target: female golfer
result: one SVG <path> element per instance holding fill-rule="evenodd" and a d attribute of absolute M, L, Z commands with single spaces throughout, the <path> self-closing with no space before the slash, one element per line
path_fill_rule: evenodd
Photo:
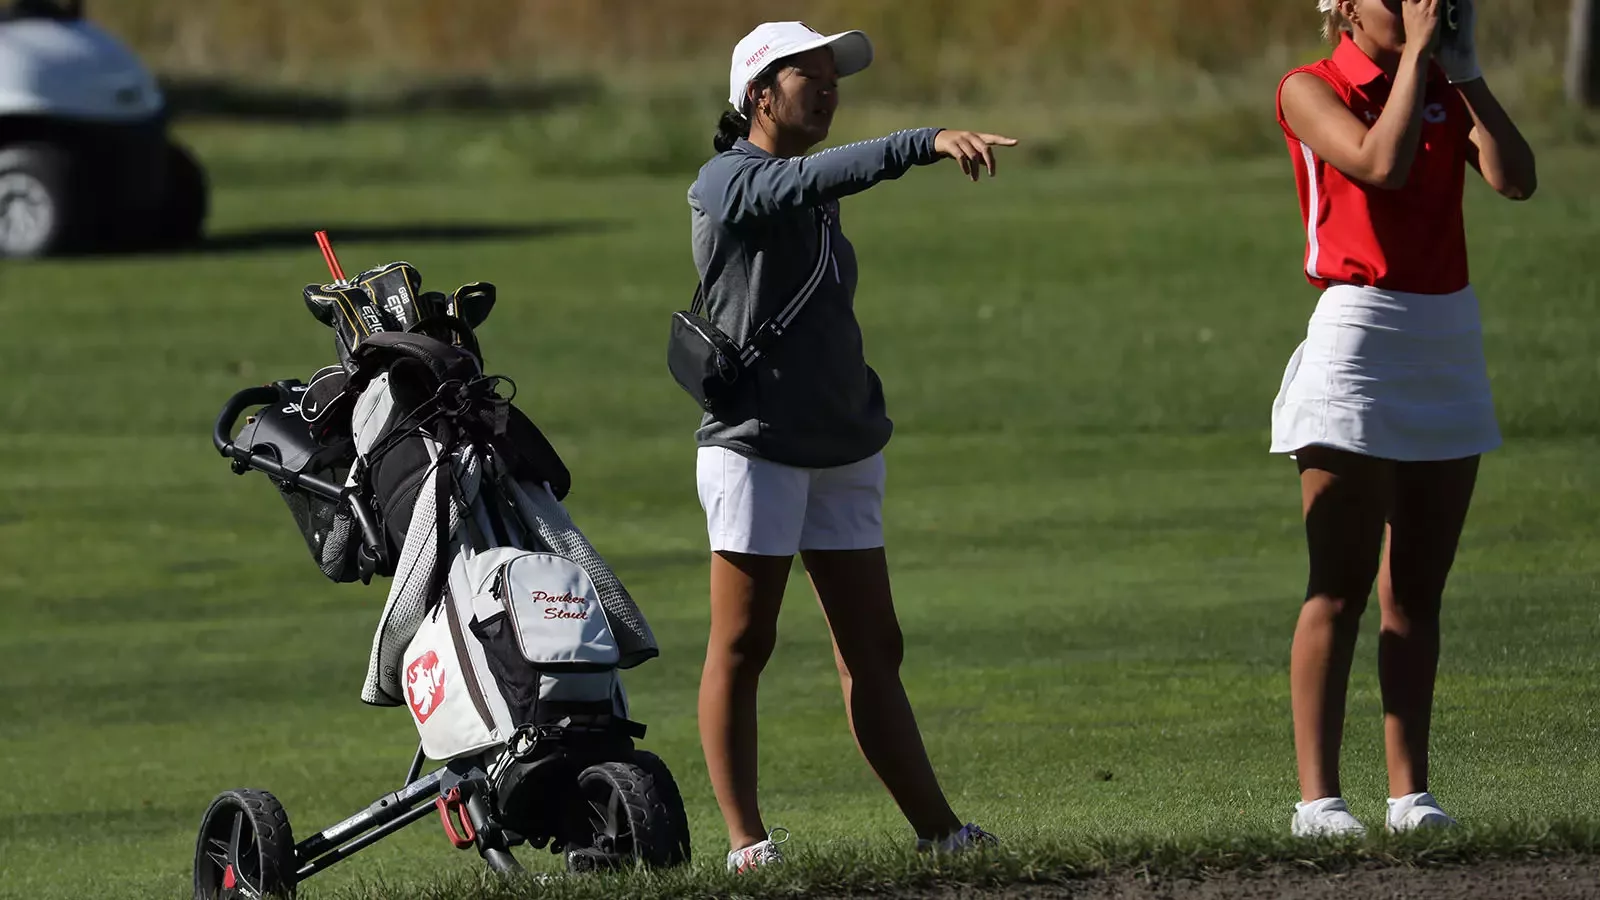
<path fill-rule="evenodd" d="M 1340 795 L 1339 760 L 1348 680 L 1359 622 L 1376 577 L 1381 612 L 1379 659 L 1389 791 L 1387 827 L 1394 831 L 1454 823 L 1429 792 L 1428 741 L 1437 661 L 1441 599 L 1475 484 L 1480 455 L 1501 443 L 1483 356 L 1478 300 L 1469 282 L 1462 208 L 1465 166 L 1472 165 L 1493 189 L 1512 200 L 1530 197 L 1536 185 L 1534 155 L 1483 79 L 1474 53 L 1472 0 L 1458 0 L 1446 19 L 1448 0 L 1320 0 L 1328 35 L 1335 45 L 1331 58 L 1290 72 L 1278 89 L 1279 118 L 1293 160 L 1308 243 L 1304 273 L 1322 292 L 1303 342 L 1290 359 L 1272 413 L 1272 452 L 1292 454 L 1298 464 L 1309 553 L 1309 582 L 1292 644 L 1291 691 L 1301 800 L 1291 822 L 1296 835 L 1354 834 L 1364 831 Z"/>
<path fill-rule="evenodd" d="M 860 31 L 823 36 L 799 21 L 762 24 L 738 43 L 732 55 L 729 103 L 713 143 L 719 153 L 704 166 L 689 192 L 694 256 L 712 323 L 741 345 L 800 296 L 806 299 L 759 362 L 731 412 L 704 418 L 698 433 L 697 480 L 712 549 L 710 578 L 711 628 L 699 697 L 699 726 L 709 774 L 731 838 L 728 867 L 737 872 L 782 859 L 757 804 L 757 686 L 774 646 L 779 610 L 794 555 L 799 552 L 831 631 L 849 721 L 858 747 L 917 833 L 919 848 L 952 851 L 993 839 L 952 812 L 929 763 L 899 673 L 904 647 L 891 598 L 881 516 L 885 482 L 883 450 L 892 432 L 879 379 L 865 361 L 861 333 L 852 311 L 858 261 L 839 227 L 839 199 L 943 158 L 954 158 L 973 181 L 996 168 L 992 147 L 1016 141 L 993 135 L 926 127 L 806 156 L 809 149 L 826 138 L 839 104 L 838 78 L 862 71 L 872 60 L 872 45 Z"/>

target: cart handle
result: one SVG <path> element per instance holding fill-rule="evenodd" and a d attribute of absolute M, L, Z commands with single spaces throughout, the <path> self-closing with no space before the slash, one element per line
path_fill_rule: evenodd
<path fill-rule="evenodd" d="M 269 385 L 248 388 L 235 393 L 227 402 L 217 418 L 214 428 L 213 439 L 214 447 L 225 457 L 238 458 L 233 452 L 234 446 L 230 437 L 239 416 L 246 408 L 267 405 L 277 400 L 279 391 L 274 387 Z"/>
<path fill-rule="evenodd" d="M 247 408 L 267 405 L 278 401 L 279 393 L 275 387 L 269 385 L 247 388 L 234 394 L 223 407 L 214 425 L 213 444 L 221 455 L 232 460 L 234 470 L 240 474 L 249 469 L 255 469 L 337 504 L 348 504 L 354 514 L 364 542 L 379 569 L 386 569 L 388 562 L 386 544 L 368 506 L 353 489 L 286 468 L 270 456 L 258 454 L 235 444 L 230 436 L 241 413 Z"/>
<path fill-rule="evenodd" d="M 346 489 L 329 481 L 286 468 L 277 460 L 234 444 L 230 436 L 240 414 L 248 407 L 268 405 L 277 401 L 280 395 L 274 386 L 258 386 L 239 391 L 231 397 L 220 413 L 214 427 L 213 444 L 220 454 L 233 460 L 235 470 L 241 473 L 247 469 L 254 469 L 283 480 L 295 487 L 305 489 L 331 502 L 340 502 L 346 495 Z"/>

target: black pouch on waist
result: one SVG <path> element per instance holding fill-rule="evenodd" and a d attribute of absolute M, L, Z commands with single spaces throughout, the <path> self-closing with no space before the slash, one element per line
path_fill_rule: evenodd
<path fill-rule="evenodd" d="M 698 291 L 690 310 L 675 312 L 672 317 L 668 350 L 668 366 L 675 380 L 704 410 L 711 412 L 732 396 L 740 383 L 744 368 L 738 345 L 702 315 L 703 297 Z"/>

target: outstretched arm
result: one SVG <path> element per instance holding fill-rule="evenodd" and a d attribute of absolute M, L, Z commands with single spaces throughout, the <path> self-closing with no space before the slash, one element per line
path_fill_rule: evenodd
<path fill-rule="evenodd" d="M 934 147 L 939 128 L 924 128 L 894 133 L 885 137 L 830 149 L 811 155 L 792 158 L 763 158 L 725 154 L 714 159 L 702 170 L 695 189 L 703 209 L 727 223 L 740 224 L 858 193 L 881 181 L 898 178 L 914 165 L 935 163 L 939 158 Z"/>
<path fill-rule="evenodd" d="M 927 165 L 945 158 L 957 159 L 963 173 L 976 182 L 984 169 L 992 176 L 996 170 L 993 146 L 1014 146 L 1018 141 L 1004 136 L 968 131 L 927 128 L 898 132 L 882 138 L 826 150 L 813 155 L 787 159 L 720 156 L 703 168 L 695 190 L 703 209 L 731 224 L 738 224 L 858 193 L 881 181 L 898 178 L 914 165 Z"/>

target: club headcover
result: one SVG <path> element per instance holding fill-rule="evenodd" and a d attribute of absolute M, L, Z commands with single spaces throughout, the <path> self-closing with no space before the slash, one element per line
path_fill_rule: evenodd
<path fill-rule="evenodd" d="M 448 314 L 464 321 L 469 327 L 476 329 L 485 321 L 494 306 L 496 298 L 496 290 L 493 284 L 485 282 L 473 282 L 461 286 L 454 293 L 449 302 Z"/>
<path fill-rule="evenodd" d="M 486 320 L 495 303 L 497 291 L 492 283 L 474 282 L 463 285 L 449 296 L 437 291 L 421 292 L 422 279 L 417 269 L 406 261 L 396 261 L 364 271 L 345 284 L 308 285 L 304 290 L 305 305 L 319 321 L 335 330 L 336 351 L 341 364 L 349 371 L 351 355 L 362 340 L 373 334 L 393 331 L 408 332 L 417 330 L 418 325 L 447 317 L 457 319 L 473 330 Z M 442 338 L 459 346 L 464 342 L 456 335 Z"/>
<path fill-rule="evenodd" d="M 331 328 L 335 326 L 338 315 L 339 299 L 325 292 L 321 285 L 311 284 L 304 287 L 303 292 L 304 301 L 308 309 L 319 322 Z"/>
<path fill-rule="evenodd" d="M 449 314 L 450 304 L 450 298 L 442 292 L 436 291 L 429 291 L 419 294 L 417 301 L 424 320 L 435 317 Z"/>
<path fill-rule="evenodd" d="M 324 285 L 308 285 L 302 290 L 306 305 L 315 318 L 334 329 L 336 352 L 341 364 L 348 366 L 350 355 L 361 340 L 370 335 L 398 329 L 398 323 L 375 304 L 371 294 L 357 286 L 328 284 Z"/>
<path fill-rule="evenodd" d="M 312 377 L 300 399 L 300 413 L 320 442 L 328 443 L 338 438 L 350 436 L 350 411 L 355 399 L 354 393 L 345 390 L 350 374 L 342 365 L 320 368 Z"/>
<path fill-rule="evenodd" d="M 420 274 L 415 267 L 405 261 L 396 261 L 364 271 L 353 278 L 351 283 L 367 292 L 373 304 L 384 312 L 389 330 L 407 331 L 429 315 L 421 308 L 419 297 L 422 281 Z"/>

